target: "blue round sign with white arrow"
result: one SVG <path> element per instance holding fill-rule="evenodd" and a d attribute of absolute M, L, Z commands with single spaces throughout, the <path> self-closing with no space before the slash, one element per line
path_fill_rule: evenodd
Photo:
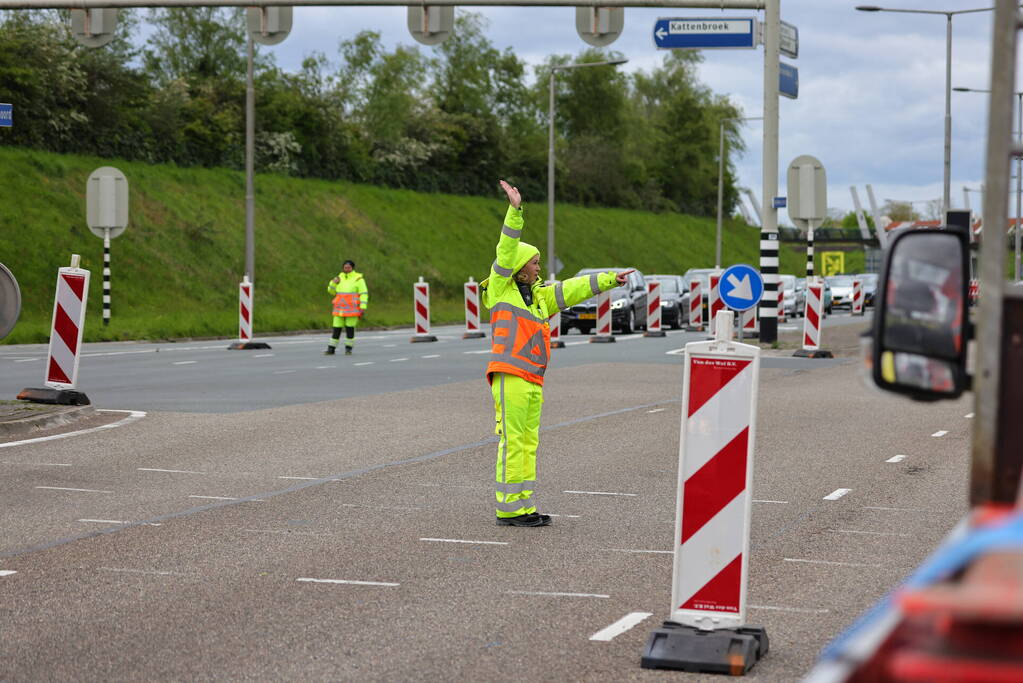
<path fill-rule="evenodd" d="M 719 295 L 723 303 L 730 309 L 741 312 L 752 308 L 758 304 L 764 294 L 764 282 L 759 272 L 751 266 L 744 264 L 736 264 L 728 268 L 722 273 L 719 284 Z"/>

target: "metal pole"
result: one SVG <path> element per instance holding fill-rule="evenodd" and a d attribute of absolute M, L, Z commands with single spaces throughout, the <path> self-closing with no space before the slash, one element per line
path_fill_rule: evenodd
<path fill-rule="evenodd" d="M 777 210 L 772 202 L 778 190 L 779 74 L 780 13 L 780 0 L 767 0 L 764 16 L 764 131 L 763 156 L 763 221 L 760 238 L 760 268 L 765 284 L 763 298 L 760 305 L 760 342 L 773 344 L 777 339 L 777 297 L 779 256 L 777 226 Z"/>
<path fill-rule="evenodd" d="M 952 57 L 952 13 L 947 13 L 946 51 L 945 109 L 944 148 L 943 204 L 942 212 L 943 217 L 950 207 L 951 147 L 951 79 Z"/>
<path fill-rule="evenodd" d="M 722 256 L 722 225 L 723 203 L 723 178 L 724 156 L 724 119 L 720 123 L 719 157 L 719 172 L 718 185 L 717 208 L 715 268 L 719 270 Z"/>
<path fill-rule="evenodd" d="M 555 138 L 554 127 L 555 105 L 555 78 L 556 68 L 552 66 L 550 77 L 549 92 L 549 136 L 548 159 L 548 190 L 547 194 L 548 210 L 547 252 L 549 274 L 549 280 L 553 282 L 556 277 L 556 272 L 554 212 L 555 174 Z"/>
<path fill-rule="evenodd" d="M 247 65 L 246 106 L 245 169 L 246 179 L 246 274 L 251 282 L 255 283 L 254 270 L 255 257 L 254 244 L 254 154 L 255 106 L 254 79 L 253 72 L 254 42 L 250 33 L 248 37 Z"/>
<path fill-rule="evenodd" d="M 111 280 L 110 257 L 110 228 L 104 229 L 104 254 L 103 277 L 103 325 L 109 325 L 111 314 Z"/>
<path fill-rule="evenodd" d="M 1023 159 L 1017 157 L 1016 162 L 1016 209 L 1014 262 L 1015 266 L 1015 281 L 1019 282 L 1021 278 L 1021 243 L 1020 224 L 1023 213 L 1023 180 L 1021 176 L 1023 172 Z M 1023 143 L 1023 92 L 1017 92 L 1017 143 Z"/>

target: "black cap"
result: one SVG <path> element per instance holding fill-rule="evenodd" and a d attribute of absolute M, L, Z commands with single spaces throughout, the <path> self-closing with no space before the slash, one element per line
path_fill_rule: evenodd
<path fill-rule="evenodd" d="M 344 261 L 342 265 L 351 265 L 354 270 L 355 267 L 355 262 L 349 259 Z"/>

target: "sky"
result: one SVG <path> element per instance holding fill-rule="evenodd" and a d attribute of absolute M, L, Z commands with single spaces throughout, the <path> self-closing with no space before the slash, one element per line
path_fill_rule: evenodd
<path fill-rule="evenodd" d="M 864 0 L 781 0 L 782 19 L 799 29 L 799 57 L 781 59 L 799 68 L 799 99 L 780 98 L 779 195 L 785 195 L 786 168 L 797 155 L 817 156 L 827 170 L 828 206 L 845 212 L 853 209 L 850 187 L 855 185 L 866 205 L 865 184 L 871 184 L 879 203 L 887 199 L 915 202 L 917 211 L 942 196 L 945 89 L 946 18 L 942 15 L 855 11 Z M 337 44 L 363 30 L 379 30 L 386 45 L 418 45 L 407 31 L 405 7 L 295 7 L 292 34 L 283 42 L 270 48 L 282 69 L 297 69 L 305 55 L 318 50 L 337 62 Z M 575 7 L 462 8 L 488 18 L 487 36 L 500 50 L 509 47 L 530 65 L 540 64 L 548 54 L 579 55 L 587 46 L 575 31 Z M 965 208 L 964 186 L 972 189 L 968 200 L 975 211 L 981 206 L 987 94 L 952 92 L 952 207 Z M 763 114 L 763 49 L 705 50 L 698 77 L 715 92 L 729 96 L 748 117 Z M 630 59 L 623 69 L 649 71 L 663 60 L 663 53 L 654 46 L 652 32 L 657 18 L 763 17 L 755 10 L 628 8 L 623 33 L 610 47 Z M 991 11 L 954 16 L 951 86 L 989 89 Z M 759 199 L 762 193 L 762 123 L 750 120 L 742 131 L 748 149 L 735 163 L 740 185 L 752 188 Z M 991 0 L 896 0 L 882 7 L 947 11 L 991 7 Z M 779 223 L 791 224 L 785 211 L 780 210 Z"/>

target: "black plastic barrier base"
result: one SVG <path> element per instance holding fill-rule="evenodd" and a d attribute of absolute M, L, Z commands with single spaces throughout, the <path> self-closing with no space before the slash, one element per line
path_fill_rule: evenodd
<path fill-rule="evenodd" d="M 469 339 L 486 338 L 486 333 L 479 331 L 481 332 L 465 332 L 462 337 L 464 339 Z"/>
<path fill-rule="evenodd" d="M 642 669 L 667 669 L 691 672 L 719 673 L 731 675 L 745 675 L 768 651 L 769 643 L 765 628 L 752 626 L 707 631 L 669 621 L 651 633 L 641 660 Z"/>
<path fill-rule="evenodd" d="M 795 357 L 799 357 L 816 359 L 825 358 L 833 358 L 832 352 L 822 349 L 813 350 L 799 349 L 792 355 Z"/>
<path fill-rule="evenodd" d="M 601 335 L 597 335 L 592 337 L 588 341 L 591 343 L 615 343 L 616 341 L 615 336 Z"/>
<path fill-rule="evenodd" d="M 663 330 L 646 330 L 643 335 L 645 337 L 665 337 L 667 333 Z"/>
<path fill-rule="evenodd" d="M 250 350 L 271 349 L 270 345 L 264 342 L 243 342 L 239 341 L 231 344 L 228 348 L 228 350 Z"/>
<path fill-rule="evenodd" d="M 437 342 L 437 337 L 433 335 L 418 335 L 414 336 L 410 339 L 410 343 L 432 342 Z"/>
<path fill-rule="evenodd" d="M 562 341 L 558 340 L 554 340 L 552 341 L 551 342 L 551 348 L 565 348 L 565 343 Z"/>
<path fill-rule="evenodd" d="M 81 392 L 73 390 L 63 390 L 51 388 L 25 388 L 17 395 L 17 399 L 38 403 L 64 405 L 90 405 L 91 403 L 87 396 Z"/>

